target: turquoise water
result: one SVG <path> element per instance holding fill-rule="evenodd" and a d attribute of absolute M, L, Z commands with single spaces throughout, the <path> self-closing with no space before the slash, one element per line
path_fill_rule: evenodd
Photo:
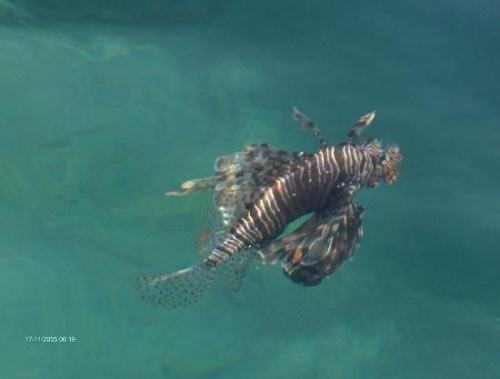
<path fill-rule="evenodd" d="M 38 2 L 0 0 L 0 315 L 0 379 L 64 378 L 179 379 L 273 378 L 500 379 L 499 171 L 500 39 L 500 6 L 492 0 L 399 2 L 394 0 L 342 2 L 256 1 L 183 2 L 148 3 L 143 13 L 139 2 L 128 1 L 122 10 L 116 1 L 97 9 L 88 3 Z M 288 150 L 316 150 L 317 142 L 290 120 L 294 104 L 316 121 L 329 141 L 338 142 L 356 118 L 376 108 L 379 116 L 368 134 L 400 145 L 405 156 L 399 183 L 362 193 L 359 200 L 368 208 L 364 219 L 365 237 L 353 261 L 317 288 L 301 288 L 289 282 L 275 266 L 252 269 L 238 295 L 220 288 L 197 307 L 167 312 L 140 301 L 127 277 L 170 272 L 200 260 L 193 247 L 199 218 L 210 197 L 167 198 L 163 195 L 187 179 L 211 175 L 215 158 L 261 140 Z M 26 338 L 38 336 L 75 337 L 75 342 L 55 343 L 27 342 Z"/>

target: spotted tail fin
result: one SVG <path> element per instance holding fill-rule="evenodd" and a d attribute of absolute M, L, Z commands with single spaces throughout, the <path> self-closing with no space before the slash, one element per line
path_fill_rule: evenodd
<path fill-rule="evenodd" d="M 216 267 L 208 267 L 205 263 L 200 263 L 187 269 L 181 270 L 171 274 L 152 276 L 134 277 L 133 279 L 142 298 L 151 303 L 169 309 L 185 307 L 198 302 L 204 296 L 212 289 L 214 283 Z"/>

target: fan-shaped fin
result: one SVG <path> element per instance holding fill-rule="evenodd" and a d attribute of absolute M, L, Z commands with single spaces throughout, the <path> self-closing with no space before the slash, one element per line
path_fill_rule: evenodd
<path fill-rule="evenodd" d="M 231 257 L 220 266 L 219 270 L 218 275 L 226 284 L 229 289 L 237 293 L 240 290 L 242 282 L 248 270 L 250 264 L 256 255 L 256 251 L 252 249 L 248 248 L 249 249 L 244 249 Z"/>
<path fill-rule="evenodd" d="M 248 206 L 258 199 L 262 191 L 273 184 L 275 179 L 292 170 L 296 163 L 302 159 L 302 153 L 290 153 L 270 146 L 264 143 L 249 145 L 244 151 L 219 158 L 216 163 L 216 171 L 223 179 L 216 184 L 215 204 L 221 213 L 225 224 L 229 227 L 233 226 L 236 222 L 248 212 Z"/>
<path fill-rule="evenodd" d="M 219 210 L 216 209 L 213 204 L 212 204 L 202 211 L 198 227 L 198 234 L 195 241 L 195 248 L 198 253 L 205 256 L 209 255 L 214 247 L 219 245 L 227 238 L 229 231 L 227 227 L 223 222 L 222 217 Z"/>
<path fill-rule="evenodd" d="M 284 261 L 283 268 L 285 274 L 293 281 L 306 286 L 313 286 L 319 284 L 323 278 L 331 274 L 339 268 L 345 260 L 352 256 L 355 248 L 362 238 L 362 215 L 364 210 L 361 205 L 350 204 L 339 209 L 327 209 L 315 214 L 293 232 L 273 242 L 261 252 L 261 256 L 264 261 L 274 261 L 279 260 Z"/>
<path fill-rule="evenodd" d="M 303 153 L 288 152 L 270 146 L 264 143 L 258 143 L 246 147 L 243 152 L 238 152 L 218 158 L 215 164 L 215 175 L 207 178 L 189 180 L 183 183 L 180 191 L 167 192 L 167 196 L 179 196 L 210 189 L 215 189 L 214 205 L 221 215 L 224 223 L 229 229 L 247 212 L 248 205 L 257 200 L 261 192 L 273 183 L 276 178 L 292 170 L 298 162 L 302 161 Z"/>

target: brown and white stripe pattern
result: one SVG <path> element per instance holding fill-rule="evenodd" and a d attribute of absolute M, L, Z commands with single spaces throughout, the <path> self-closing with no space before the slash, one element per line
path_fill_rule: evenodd
<path fill-rule="evenodd" d="M 325 148 L 307 158 L 291 172 L 276 179 L 273 184 L 264 191 L 262 195 L 249 209 L 248 213 L 231 229 L 229 237 L 221 244 L 213 249 L 211 254 L 204 262 L 209 266 L 216 266 L 245 247 L 260 244 L 267 240 L 273 239 L 281 233 L 288 223 L 305 214 L 322 209 L 326 206 L 333 196 L 338 196 L 343 190 L 347 183 L 357 183 L 359 189 L 370 179 L 374 170 L 374 165 L 372 156 L 362 148 L 354 144 L 346 143 L 339 145 Z"/>

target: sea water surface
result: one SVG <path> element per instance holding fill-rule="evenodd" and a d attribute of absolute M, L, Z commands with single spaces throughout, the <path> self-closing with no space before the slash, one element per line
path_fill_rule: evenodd
<path fill-rule="evenodd" d="M 500 48 L 500 5 L 494 0 L 348 1 L 280 1 L 204 0 L 153 2 L 13 1 L 1 0 L 0 9 L 0 375 L 2 379 L 116 378 L 125 379 L 344 378 L 355 379 L 500 379 L 500 149 Z M 287 150 L 315 151 L 318 142 L 290 119 L 294 105 L 318 123 L 329 143 L 339 142 L 356 118 L 376 108 L 378 118 L 367 134 L 400 145 L 405 157 L 397 184 L 363 192 L 358 199 L 367 209 L 364 219 L 365 236 L 353 260 L 317 288 L 302 288 L 287 280 L 276 265 L 251 269 L 238 295 L 219 288 L 198 306 L 169 312 L 140 301 L 128 277 L 176 271 L 202 259 L 194 250 L 199 216 L 210 201 L 209 195 L 167 199 L 163 193 L 176 189 L 183 180 L 211 175 L 215 158 L 261 140 Z M 66 342 L 29 342 L 39 336 L 55 336 Z"/>

